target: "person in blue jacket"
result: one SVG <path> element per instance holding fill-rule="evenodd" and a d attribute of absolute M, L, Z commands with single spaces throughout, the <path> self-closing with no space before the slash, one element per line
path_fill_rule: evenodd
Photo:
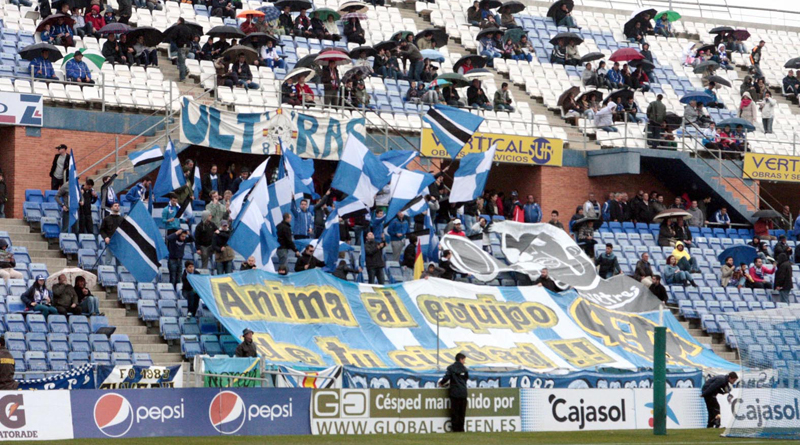
<path fill-rule="evenodd" d="M 385 213 L 384 210 L 379 208 L 375 212 L 370 222 L 370 232 L 374 235 L 376 242 L 380 243 L 385 241 L 384 238 Z"/>
<path fill-rule="evenodd" d="M 176 216 L 179 211 L 180 207 L 178 203 L 178 196 L 171 192 L 168 196 L 170 200 L 168 205 L 162 210 L 162 219 L 168 236 L 176 232 L 180 229 L 180 218 Z"/>
<path fill-rule="evenodd" d="M 307 199 L 302 199 L 299 206 L 296 205 L 296 200 L 292 205 L 292 211 L 293 215 L 292 224 L 292 232 L 295 239 L 305 239 L 313 237 L 314 231 L 314 215 L 313 211 L 309 210 L 309 203 Z"/>
<path fill-rule="evenodd" d="M 533 195 L 527 195 L 527 203 L 523 206 L 524 214 L 524 218 L 526 223 L 537 223 L 541 222 L 542 218 L 542 213 L 541 209 L 539 205 L 536 201 Z"/>
<path fill-rule="evenodd" d="M 148 179 L 144 179 L 144 180 L 137 184 L 132 187 L 125 196 L 125 201 L 133 204 L 138 201 L 146 201 L 150 187 L 152 181 Z"/>
<path fill-rule="evenodd" d="M 85 62 L 83 62 L 83 54 L 79 52 L 76 52 L 73 58 L 66 63 L 66 76 L 69 81 L 88 84 L 95 84 L 91 77 L 91 73 Z"/>
<path fill-rule="evenodd" d="M 387 230 L 389 235 L 389 239 L 392 247 L 392 260 L 398 262 L 402 253 L 406 236 L 409 230 L 409 223 L 403 212 L 398 212 L 396 218 L 389 223 Z"/>
<path fill-rule="evenodd" d="M 41 56 L 34 58 L 31 62 L 30 67 L 35 78 L 40 79 L 53 80 L 57 80 L 52 63 L 48 60 L 49 56 L 49 51 L 45 49 L 41 51 Z"/>

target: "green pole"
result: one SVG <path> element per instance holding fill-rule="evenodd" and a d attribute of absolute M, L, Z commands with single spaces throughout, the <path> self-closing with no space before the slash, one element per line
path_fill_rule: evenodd
<path fill-rule="evenodd" d="M 654 374 L 653 395 L 654 409 L 653 413 L 654 425 L 654 435 L 666 435 L 667 431 L 666 400 L 666 327 L 661 326 L 655 327 L 654 350 Z"/>

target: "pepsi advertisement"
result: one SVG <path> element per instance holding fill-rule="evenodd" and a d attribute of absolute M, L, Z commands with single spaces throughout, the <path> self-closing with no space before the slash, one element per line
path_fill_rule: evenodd
<path fill-rule="evenodd" d="M 72 419 L 76 438 L 101 438 L 238 435 L 295 435 L 310 434 L 310 406 L 311 390 L 286 388 L 278 389 L 250 388 L 218 389 L 210 388 L 191 388 L 187 389 L 167 389 L 151 391 L 123 390 L 114 391 L 100 390 L 72 391 Z"/>

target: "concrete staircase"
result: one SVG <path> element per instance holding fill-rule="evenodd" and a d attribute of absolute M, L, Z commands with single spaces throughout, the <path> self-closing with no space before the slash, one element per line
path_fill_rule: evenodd
<path fill-rule="evenodd" d="M 687 320 L 680 315 L 677 308 L 671 308 L 672 313 L 680 322 L 683 327 L 693 336 L 695 340 L 704 345 L 710 345 L 714 353 L 723 359 L 733 363 L 740 363 L 740 357 L 737 350 L 733 350 L 727 346 L 723 335 L 719 334 L 709 334 L 702 330 L 699 320 Z"/>
<path fill-rule="evenodd" d="M 565 147 L 576 149 L 584 149 L 584 137 L 577 127 L 569 126 L 561 117 L 550 110 L 540 101 L 530 97 L 522 85 L 513 83 L 508 75 L 500 73 L 493 68 L 489 68 L 494 75 L 494 81 L 498 88 L 504 82 L 508 82 L 511 94 L 515 101 L 528 103 L 533 114 L 545 116 L 551 126 L 564 128 L 567 135 L 565 142 Z M 414 2 L 409 3 L 398 3 L 392 4 L 399 9 L 402 17 L 413 19 L 419 31 L 431 27 L 430 16 L 423 11 L 423 16 L 417 15 Z M 464 55 L 475 54 L 460 43 L 456 43 L 456 37 L 452 36 L 447 46 L 448 52 Z M 586 139 L 585 150 L 592 150 L 601 148 L 595 141 Z"/>
<path fill-rule="evenodd" d="M 109 324 L 117 327 L 115 333 L 128 335 L 133 345 L 134 352 L 148 352 L 156 365 L 168 365 L 179 364 L 184 360 L 177 345 L 169 345 L 163 341 L 159 335 L 158 326 L 148 326 L 138 318 L 138 314 L 135 307 L 131 310 L 119 304 L 115 290 L 107 291 L 98 285 L 92 289 L 92 293 L 99 299 L 100 310 L 108 317 Z M 46 264 L 49 272 L 53 274 L 66 267 L 75 267 L 78 263 L 73 259 L 67 259 L 59 250 L 57 244 L 50 246 L 40 233 L 31 231 L 29 224 L 20 219 L 0 219 L 0 230 L 7 231 L 11 238 L 13 246 L 26 246 L 32 262 Z"/>

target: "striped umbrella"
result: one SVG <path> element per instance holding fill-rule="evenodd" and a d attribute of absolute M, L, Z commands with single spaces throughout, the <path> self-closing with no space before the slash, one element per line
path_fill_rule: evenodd
<path fill-rule="evenodd" d="M 342 16 L 342 20 L 346 21 L 352 18 L 355 18 L 361 20 L 367 20 L 368 18 L 366 14 L 358 12 L 351 12 L 353 13 L 348 13 Z"/>
<path fill-rule="evenodd" d="M 327 65 L 331 62 L 334 62 L 337 66 L 351 64 L 352 62 L 350 56 L 342 52 L 334 50 L 324 51 L 315 58 L 315 62 L 321 65 Z"/>
<path fill-rule="evenodd" d="M 340 4 L 339 9 L 339 13 L 357 12 L 361 12 L 365 13 L 369 10 L 368 5 L 360 1 L 354 0 L 349 0 L 351 1 L 346 1 Z"/>
<path fill-rule="evenodd" d="M 84 57 L 84 61 L 87 65 L 92 71 L 100 71 L 106 59 L 99 51 L 83 48 L 66 55 L 62 60 L 62 67 L 65 67 L 66 63 L 70 60 L 72 60 L 77 52 L 82 53 Z"/>

